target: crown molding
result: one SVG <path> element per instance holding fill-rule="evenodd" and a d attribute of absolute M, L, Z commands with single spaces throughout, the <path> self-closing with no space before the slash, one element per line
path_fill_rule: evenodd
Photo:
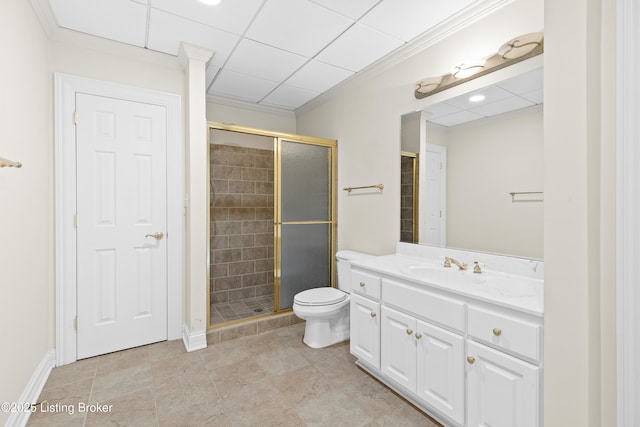
<path fill-rule="evenodd" d="M 254 111 L 262 113 L 277 115 L 289 118 L 295 118 L 295 112 L 291 110 L 258 104 L 250 102 L 221 97 L 212 95 L 207 95 L 207 102 L 231 107 L 246 110 Z"/>
<path fill-rule="evenodd" d="M 48 0 L 28 0 L 31 7 L 39 21 L 47 37 L 50 38 L 53 34 L 59 27 L 57 20 L 55 16 Z"/>
<path fill-rule="evenodd" d="M 106 54 L 128 58 L 170 68 L 179 69 L 183 68 L 177 56 L 171 55 L 137 46 L 103 38 L 80 32 L 60 27 L 48 1 L 50 0 L 28 0 L 31 6 L 42 27 L 45 34 L 50 41 L 59 43 L 72 45 L 101 52 Z"/>
<path fill-rule="evenodd" d="M 406 44 L 335 86 L 295 110 L 296 114 L 310 111 L 338 96 L 343 92 L 361 85 L 372 78 L 388 70 L 432 46 L 442 40 L 484 18 L 514 1 L 515 0 L 491 0 L 487 1 L 479 0 L 460 12 L 432 28 Z"/>

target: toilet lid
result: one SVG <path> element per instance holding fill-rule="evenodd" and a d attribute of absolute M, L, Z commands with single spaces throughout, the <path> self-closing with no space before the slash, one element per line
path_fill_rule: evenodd
<path fill-rule="evenodd" d="M 347 297 L 346 293 L 332 287 L 324 287 L 318 288 L 309 289 L 299 293 L 294 296 L 294 302 L 300 305 L 309 306 L 322 306 L 335 304 L 345 300 Z"/>

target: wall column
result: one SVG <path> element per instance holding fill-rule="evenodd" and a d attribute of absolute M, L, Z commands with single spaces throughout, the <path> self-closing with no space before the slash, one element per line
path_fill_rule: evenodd
<path fill-rule="evenodd" d="M 179 56 L 184 67 L 186 75 L 186 92 L 185 109 L 187 117 L 186 124 L 186 188 L 185 196 L 186 216 L 185 220 L 186 228 L 185 238 L 186 276 L 183 339 L 187 352 L 206 348 L 207 317 L 206 296 L 208 289 L 207 247 L 208 171 L 208 147 L 206 109 L 206 65 L 213 55 L 212 51 L 204 48 L 182 43 L 179 52 Z"/>

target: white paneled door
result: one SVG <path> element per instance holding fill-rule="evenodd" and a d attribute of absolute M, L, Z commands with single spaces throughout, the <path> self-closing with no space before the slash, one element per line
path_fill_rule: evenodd
<path fill-rule="evenodd" d="M 167 339 L 167 188 L 166 176 L 167 116 L 166 107 L 99 96 L 76 93 L 77 241 L 77 359 L 85 358 Z"/>

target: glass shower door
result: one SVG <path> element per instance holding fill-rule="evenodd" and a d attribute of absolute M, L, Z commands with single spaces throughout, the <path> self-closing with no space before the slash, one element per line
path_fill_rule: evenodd
<path fill-rule="evenodd" d="M 334 278 L 335 206 L 334 188 L 335 174 L 335 143 L 300 141 L 279 139 L 276 172 L 280 177 L 275 181 L 280 183 L 276 196 L 276 219 L 275 223 L 276 243 L 276 271 L 275 275 L 276 311 L 292 307 L 295 294 L 310 288 L 333 285 Z"/>

